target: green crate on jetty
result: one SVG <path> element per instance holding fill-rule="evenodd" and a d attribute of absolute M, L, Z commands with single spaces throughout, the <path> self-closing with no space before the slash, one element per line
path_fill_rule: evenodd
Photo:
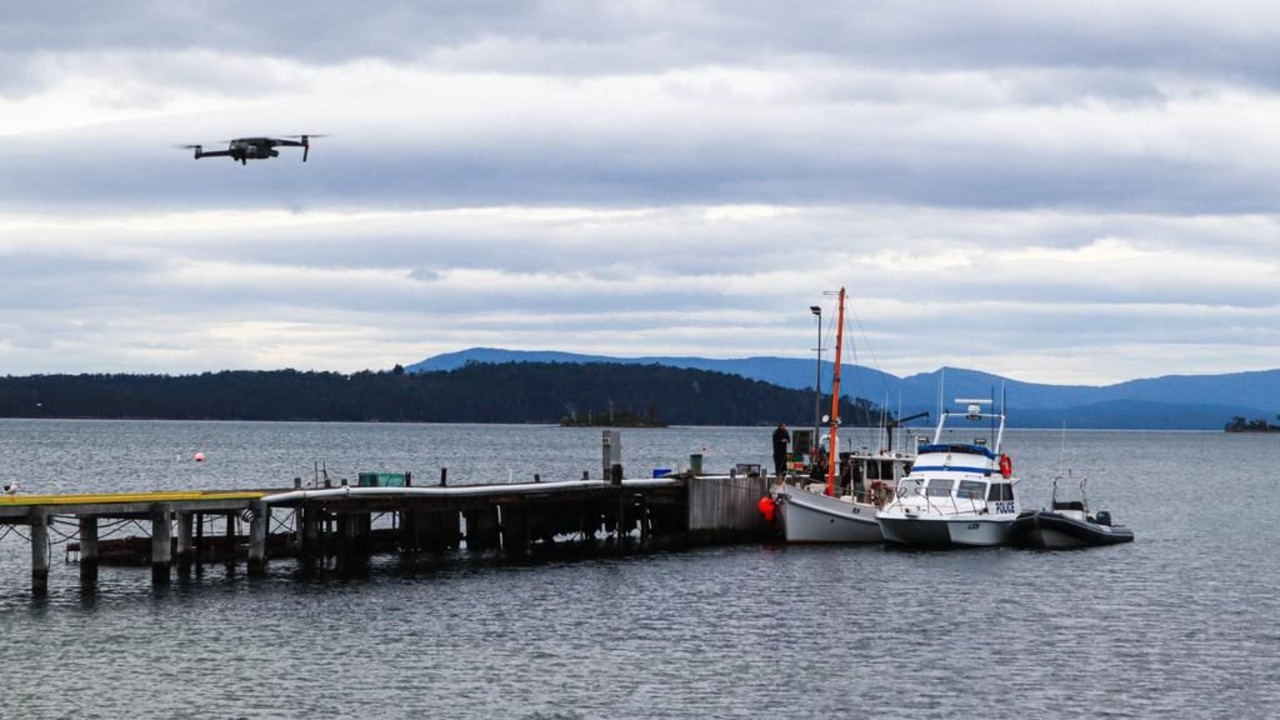
<path fill-rule="evenodd" d="M 358 476 L 358 487 L 406 487 L 406 473 L 391 473 L 361 472 Z"/>

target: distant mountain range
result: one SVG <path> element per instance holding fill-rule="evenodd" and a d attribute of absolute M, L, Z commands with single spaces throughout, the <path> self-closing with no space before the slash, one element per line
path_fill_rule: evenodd
<path fill-rule="evenodd" d="M 940 396 L 953 408 L 955 398 L 1004 398 L 1011 427 L 1038 428 L 1220 430 L 1235 417 L 1273 419 L 1280 413 L 1280 370 L 1197 376 L 1171 376 L 1134 380 L 1107 386 L 1053 385 L 1022 382 L 974 370 L 947 368 L 903 378 L 861 366 L 842 365 L 842 393 L 884 405 L 899 416 L 937 409 Z M 547 351 L 523 351 L 488 348 L 475 348 L 431 357 L 405 368 L 409 372 L 452 370 L 473 362 L 486 363 L 525 362 L 650 364 L 724 372 L 793 389 L 812 388 L 818 371 L 813 360 L 773 357 L 718 359 L 661 356 L 626 358 Z M 834 363 L 823 361 L 822 386 L 828 392 Z"/>

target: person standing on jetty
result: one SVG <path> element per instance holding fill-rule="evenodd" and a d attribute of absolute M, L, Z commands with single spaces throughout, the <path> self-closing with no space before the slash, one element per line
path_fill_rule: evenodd
<path fill-rule="evenodd" d="M 786 466 L 790 436 L 785 424 L 780 422 L 772 437 L 773 447 L 773 457 L 775 468 L 775 474 L 780 478 L 784 476 Z"/>

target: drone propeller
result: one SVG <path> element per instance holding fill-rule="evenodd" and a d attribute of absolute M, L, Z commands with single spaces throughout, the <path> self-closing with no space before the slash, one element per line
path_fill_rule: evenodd
<path fill-rule="evenodd" d="M 182 144 L 174 146 L 177 148 L 184 149 L 193 149 L 195 158 L 200 159 L 202 151 L 202 145 L 198 144 Z"/>
<path fill-rule="evenodd" d="M 329 137 L 329 134 L 302 134 L 300 135 L 289 135 L 283 136 L 289 138 L 296 138 L 300 139 L 301 145 L 304 149 L 302 161 L 306 163 L 309 153 L 310 144 L 309 142 L 310 138 L 316 138 Z"/>

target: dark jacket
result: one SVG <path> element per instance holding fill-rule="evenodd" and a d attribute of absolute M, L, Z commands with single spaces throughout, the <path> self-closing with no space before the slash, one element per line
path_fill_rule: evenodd
<path fill-rule="evenodd" d="M 788 447 L 790 440 L 790 433 L 784 428 L 780 427 L 773 432 L 773 453 L 776 458 L 784 457 L 787 453 Z"/>

